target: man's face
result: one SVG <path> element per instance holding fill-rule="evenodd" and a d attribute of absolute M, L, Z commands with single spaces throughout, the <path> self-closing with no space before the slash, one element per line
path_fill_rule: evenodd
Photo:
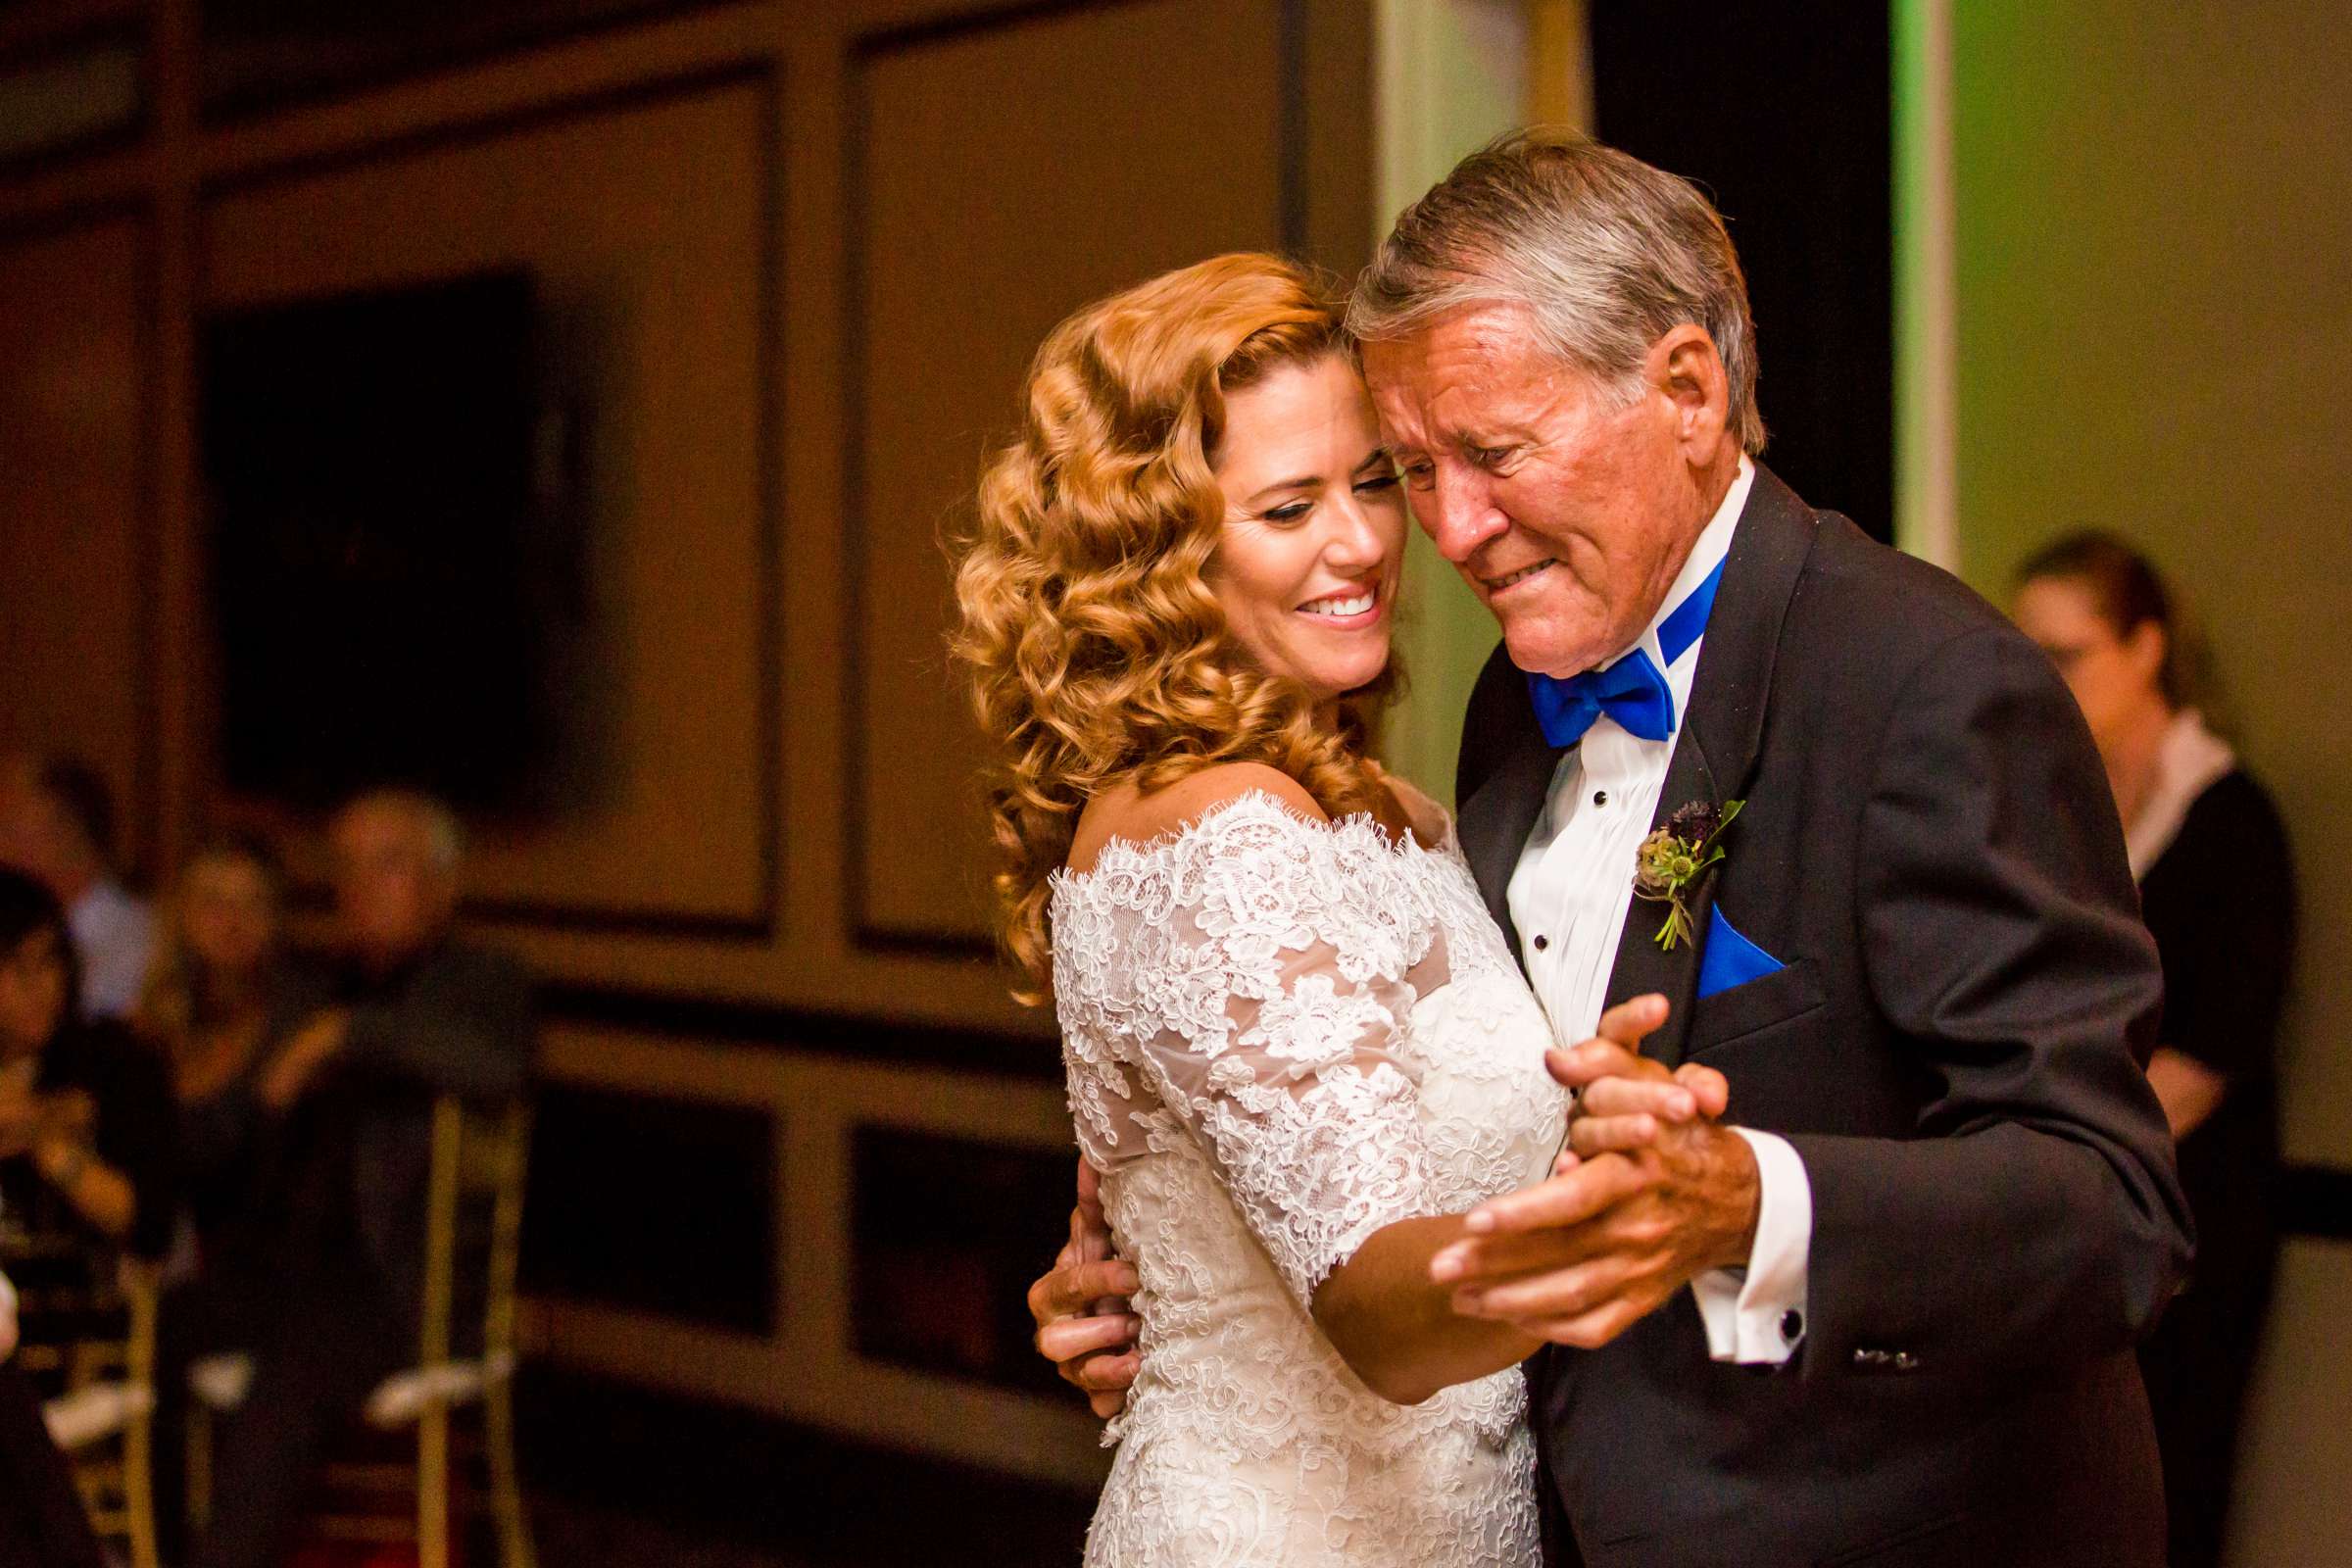
<path fill-rule="evenodd" d="M 331 829 L 337 909 L 348 945 L 369 962 L 391 964 L 423 952 L 440 936 L 454 913 L 456 890 L 452 872 L 436 863 L 429 825 L 413 813 L 384 805 L 364 804 L 344 810 Z"/>
<path fill-rule="evenodd" d="M 1686 410 L 1667 391 L 1663 348 L 1653 355 L 1631 404 L 1544 351 L 1527 315 L 1512 307 L 1479 307 L 1452 313 L 1413 335 L 1365 345 L 1362 363 L 1418 522 L 1499 621 L 1511 659 L 1524 670 L 1565 676 L 1603 663 L 1632 645 L 1653 617 L 1710 512 L 1687 455 L 1693 449 Z"/>

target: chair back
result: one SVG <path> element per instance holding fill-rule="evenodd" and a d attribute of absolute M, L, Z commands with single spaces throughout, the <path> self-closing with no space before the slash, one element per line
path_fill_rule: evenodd
<path fill-rule="evenodd" d="M 420 1317 L 419 1367 L 431 1368 L 457 1357 L 479 1355 L 490 1367 L 511 1368 L 514 1350 L 519 1248 L 532 1112 L 523 1100 L 495 1107 L 470 1106 L 456 1097 L 443 1095 L 435 1103 L 428 1197 L 426 1266 Z"/>
<path fill-rule="evenodd" d="M 16 1357 L 47 1396 L 43 1414 L 53 1439 L 66 1453 L 94 1535 L 122 1546 L 133 1568 L 153 1568 L 159 1559 L 152 1480 L 160 1267 L 148 1261 L 107 1253 L 79 1245 L 43 1251 L 38 1246 L 15 1260 L 24 1277 L 20 1318 L 24 1337 Z"/>

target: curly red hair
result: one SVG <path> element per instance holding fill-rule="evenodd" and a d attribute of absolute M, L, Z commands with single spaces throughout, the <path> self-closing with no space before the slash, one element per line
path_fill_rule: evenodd
<path fill-rule="evenodd" d="M 1212 466 L 1224 429 L 1226 396 L 1276 369 L 1348 352 L 1339 312 L 1306 270 L 1273 256 L 1236 253 L 1167 273 L 1075 313 L 1046 339 L 1027 377 L 1023 432 L 991 463 L 980 484 L 977 526 L 962 544 L 955 580 L 961 620 L 951 647 L 966 668 L 982 730 L 1002 749 L 988 778 L 1003 944 L 1027 980 L 1023 1001 L 1042 1001 L 1051 976 L 1050 876 L 1065 862 L 1080 812 L 1094 795 L 1126 782 L 1151 791 L 1209 765 L 1251 760 L 1281 768 L 1335 816 L 1372 807 L 1378 774 L 1367 759 L 1367 705 L 1394 687 L 1394 672 L 1343 703 L 1336 726 L 1306 689 L 1259 669 L 1234 642 L 1206 578 L 1226 511 Z"/>

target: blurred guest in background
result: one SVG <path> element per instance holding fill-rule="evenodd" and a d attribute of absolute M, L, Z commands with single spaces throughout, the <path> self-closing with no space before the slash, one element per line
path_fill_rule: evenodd
<path fill-rule="evenodd" d="M 139 1031 L 164 1053 L 179 1106 L 185 1194 L 201 1260 L 201 1276 L 210 1284 L 248 1273 L 261 1227 L 272 1209 L 264 1141 L 271 1121 L 259 1092 L 264 1073 L 295 1027 L 326 1004 L 323 985 L 290 958 L 282 927 L 282 874 L 271 850 L 258 840 L 230 837 L 208 842 L 190 857 L 164 906 L 154 958 L 134 1020 Z"/>
<path fill-rule="evenodd" d="M 2165 584 L 2147 560 L 2114 536 L 2086 532 L 2054 543 L 2021 568 L 2015 606 L 2018 622 L 2055 661 L 2084 710 L 2115 793 L 2147 923 L 2160 949 L 2167 994 L 2159 1044 L 2147 1068 L 2179 1145 L 2180 1169 L 2198 1232 L 2193 1279 L 2141 1352 L 2166 1473 L 2174 1568 L 2220 1561 L 2242 1404 L 2272 1289 L 2277 1240 L 2270 1200 L 2279 1156 L 2276 1040 L 2295 945 L 2295 886 L 2284 829 L 2269 797 L 2192 705 L 2197 695 L 2193 652 Z"/>
<path fill-rule="evenodd" d="M 164 1057 L 179 1106 L 184 1191 L 182 1247 L 175 1248 L 159 1327 L 158 1430 L 165 1435 L 156 1469 L 160 1522 L 172 1539 L 183 1517 L 178 1458 L 185 1450 L 187 1370 L 200 1357 L 252 1345 L 273 1289 L 270 1279 L 283 1208 L 275 1177 L 278 1116 L 263 1104 L 260 1078 L 293 1030 L 327 1002 L 320 982 L 291 958 L 283 938 L 281 870 L 270 847 L 257 840 L 226 837 L 207 842 L 189 858 L 160 910 L 155 957 L 133 1022 Z"/>
<path fill-rule="evenodd" d="M 40 1396 L 33 1383 L 11 1360 L 18 1341 L 17 1295 L 6 1276 L 0 1273 L 0 1562 L 15 1568 L 103 1568 L 105 1560 L 91 1533 L 66 1460 L 50 1441 L 43 1420 Z"/>
<path fill-rule="evenodd" d="M 442 1093 L 492 1105 L 523 1092 L 533 1035 L 529 984 L 518 964 L 454 935 L 463 839 L 456 818 L 437 801 L 405 792 L 375 792 L 350 803 L 331 824 L 340 963 L 335 1004 L 300 1026 L 256 1082 L 263 1105 L 285 1113 L 285 1189 L 292 1202 L 265 1320 L 253 1345 L 254 1377 L 246 1403 L 224 1432 L 215 1481 L 216 1520 L 190 1560 L 202 1568 L 260 1568 L 278 1559 L 324 1443 L 356 1415 L 373 1386 L 415 1359 L 424 1264 L 432 1102 Z"/>
<path fill-rule="evenodd" d="M 117 1023 L 82 1021 L 76 1011 L 79 973 L 63 907 L 48 886 L 22 872 L 0 869 L 0 1211 L 6 1217 L 5 1255 L 12 1278 L 58 1303 L 128 1252 L 159 1257 L 171 1239 L 174 1199 L 172 1106 L 161 1065 Z M 44 1427 L 38 1391 L 17 1366 L 0 1367 L 0 1563 L 95 1565 L 101 1561 L 68 1473 Z M 6 1297 L 7 1352 L 14 1352 L 20 1324 L 14 1288 Z M 26 1339 L 44 1339 L 59 1326 L 28 1313 L 22 1327 Z"/>
<path fill-rule="evenodd" d="M 79 977 L 63 908 L 48 887 L 18 871 L 0 870 L 0 1199 L 13 1230 L 88 1239 L 152 1258 L 161 1257 L 172 1240 L 175 1195 L 175 1136 L 172 1104 L 162 1065 L 118 1023 L 81 1021 L 74 1011 Z"/>
<path fill-rule="evenodd" d="M 18 756 L 0 762 L 0 860 L 42 880 L 65 906 L 80 966 L 84 1016 L 119 1017 L 129 1014 L 138 998 L 152 947 L 152 914 L 146 905 L 126 892 L 118 879 L 114 858 L 115 812 L 110 790 L 95 767 L 74 759 Z"/>

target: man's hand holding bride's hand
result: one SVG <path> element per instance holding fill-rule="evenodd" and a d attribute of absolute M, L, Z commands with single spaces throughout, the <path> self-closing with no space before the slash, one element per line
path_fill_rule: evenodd
<path fill-rule="evenodd" d="M 1141 1363 L 1135 1341 L 1141 1322 L 1128 1312 L 1126 1299 L 1140 1285 L 1134 1265 L 1112 1255 L 1112 1240 L 1099 1200 L 1099 1175 L 1082 1157 L 1078 1169 L 1078 1201 L 1071 1214 L 1069 1239 L 1056 1257 L 1053 1270 L 1032 1284 L 1027 1302 L 1038 1327 L 1035 1343 L 1039 1353 L 1055 1364 L 1060 1377 L 1086 1393 L 1096 1416 L 1106 1419 L 1119 1413 Z"/>
<path fill-rule="evenodd" d="M 1664 1022 L 1669 1004 L 1661 996 L 1634 998 L 1603 1015 L 1596 1038 L 1545 1058 L 1554 1078 L 1578 1095 L 1565 1150 L 1547 1181 L 1478 1206 L 1466 1219 L 1472 1236 L 1440 1251 L 1430 1263 L 1433 1281 L 1454 1287 L 1453 1307 L 1466 1315 L 1509 1322 L 1531 1336 L 1589 1348 L 1607 1344 L 1709 1268 L 1744 1265 L 1752 1246 L 1759 1195 L 1755 1158 L 1744 1139 L 1717 1123 L 1728 1104 L 1728 1084 L 1712 1069 L 1689 1064 L 1674 1072 L 1638 1054 L 1641 1040 Z"/>
<path fill-rule="evenodd" d="M 1728 1108 L 1729 1081 L 1712 1068 L 1691 1062 L 1672 1071 L 1639 1054 L 1640 1041 L 1663 1022 L 1668 1005 L 1662 997 L 1646 996 L 1630 1000 L 1601 1018 L 1598 1035 L 1570 1051 L 1552 1050 L 1546 1054 L 1546 1070 L 1572 1094 L 1567 1149 L 1553 1174 L 1563 1174 L 1577 1159 L 1589 1159 L 1605 1152 L 1634 1151 L 1655 1145 L 1667 1127 L 1719 1119 Z"/>

